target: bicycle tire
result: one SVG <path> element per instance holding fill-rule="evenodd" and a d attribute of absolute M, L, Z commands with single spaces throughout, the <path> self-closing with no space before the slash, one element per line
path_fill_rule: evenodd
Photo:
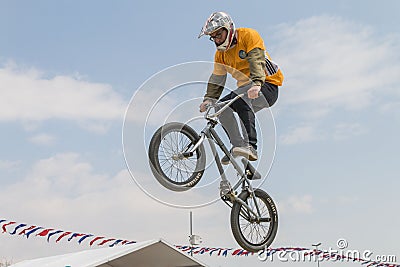
<path fill-rule="evenodd" d="M 260 189 L 256 189 L 254 193 L 259 207 L 262 218 L 270 218 L 270 222 L 252 222 L 246 207 L 237 201 L 234 202 L 231 212 L 231 229 L 234 237 L 238 244 L 244 249 L 251 252 L 258 252 L 265 249 L 271 245 L 276 236 L 278 228 L 278 215 L 276 206 L 271 197 L 264 191 Z M 240 193 L 238 197 L 249 206 L 251 206 L 251 202 L 253 197 L 246 189 Z M 269 224 L 268 230 L 265 230 L 263 225 L 264 223 Z M 252 209 L 256 209 L 253 205 Z M 255 236 L 259 234 L 259 237 Z M 255 240 L 251 239 L 255 237 Z"/>
<path fill-rule="evenodd" d="M 148 156 L 152 173 L 159 183 L 166 188 L 173 191 L 184 191 L 188 190 L 197 184 L 200 180 L 204 172 L 206 160 L 205 150 L 203 144 L 199 146 L 191 157 L 177 159 L 176 156 L 184 147 L 193 146 L 199 140 L 199 136 L 195 130 L 189 126 L 185 124 L 177 122 L 171 122 L 160 127 L 154 134 L 150 142 Z M 181 178 L 171 177 L 174 173 Z M 183 177 L 185 173 L 189 177 Z M 169 167 L 168 164 L 174 165 Z M 171 155 L 172 152 L 176 155 Z"/>

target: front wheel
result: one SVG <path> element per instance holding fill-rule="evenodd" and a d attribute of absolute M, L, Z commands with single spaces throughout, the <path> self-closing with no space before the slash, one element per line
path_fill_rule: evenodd
<path fill-rule="evenodd" d="M 257 252 L 266 248 L 273 242 L 277 233 L 278 225 L 278 218 L 277 209 L 271 197 L 264 191 L 260 189 L 255 189 L 254 195 L 246 190 L 242 192 L 238 196 L 248 207 L 237 201 L 234 202 L 231 212 L 231 228 L 235 239 L 240 246 L 244 249 L 251 252 Z M 257 219 L 255 215 L 248 210 L 251 209 L 254 213 L 258 214 L 256 203 L 261 217 Z"/>
<path fill-rule="evenodd" d="M 154 134 L 150 142 L 148 155 L 152 173 L 161 185 L 173 191 L 185 191 L 196 185 L 200 180 L 203 175 L 206 161 L 205 150 L 203 144 L 199 145 L 193 154 L 188 155 L 189 152 L 199 140 L 199 136 L 194 129 L 185 124 L 177 122 L 171 122 L 159 128 Z"/>

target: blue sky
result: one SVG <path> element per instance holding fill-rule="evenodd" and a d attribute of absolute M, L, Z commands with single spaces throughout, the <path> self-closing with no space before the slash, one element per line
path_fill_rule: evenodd
<path fill-rule="evenodd" d="M 272 195 L 278 206 L 280 218 L 279 232 L 273 246 L 307 246 L 320 241 L 324 248 L 333 247 L 339 238 L 347 238 L 350 249 L 371 250 L 376 254 L 395 254 L 400 262 L 398 244 L 400 216 L 394 211 L 399 200 L 398 161 L 400 106 L 400 66 L 399 1 L 393 1 L 278 1 L 257 1 L 240 3 L 169 1 L 164 3 L 124 1 L 0 1 L 0 140 L 1 218 L 51 227 L 123 237 L 141 241 L 161 237 L 174 244 L 187 243 L 188 210 L 172 208 L 161 204 L 144 194 L 132 180 L 126 168 L 121 137 L 125 111 L 130 102 L 133 113 L 130 144 L 131 162 L 135 176 L 147 182 L 152 181 L 145 160 L 145 143 L 156 124 L 144 125 L 147 110 L 151 108 L 155 98 L 185 79 L 207 79 L 207 68 L 200 63 L 194 65 L 202 70 L 189 69 L 183 78 L 178 75 L 182 69 L 172 67 L 187 62 L 212 60 L 215 48 L 206 38 L 196 39 L 206 18 L 214 11 L 223 10 L 232 15 L 237 27 L 252 27 L 260 32 L 273 59 L 279 63 L 285 75 L 278 102 L 272 109 L 276 125 L 276 155 L 270 174 L 263 188 Z M 229 211 L 221 202 L 194 211 L 196 233 L 203 237 L 205 246 L 237 247 L 229 228 Z M 0 256 L 17 260 L 54 255 L 89 248 L 68 243 L 49 244 L 37 238 L 25 239 L 0 234 Z M 186 89 L 189 93 L 166 99 L 153 115 L 157 118 L 176 109 L 171 118 L 187 119 L 196 113 L 205 88 L 199 84 Z M 254 258 L 238 259 L 201 256 L 200 260 L 213 266 L 265 265 Z M 195 202 L 207 200 L 217 192 L 196 191 L 189 198 Z M 188 197 L 163 193 L 162 197 L 181 203 Z M 259 127 L 267 133 L 271 127 L 269 114 Z M 266 169 L 270 164 L 259 161 L 260 169 Z M 144 98 L 131 98 L 140 88 L 145 89 L 136 95 Z M 265 143 L 265 151 L 270 151 L 271 144 Z M 334 266 L 340 263 L 323 263 Z"/>

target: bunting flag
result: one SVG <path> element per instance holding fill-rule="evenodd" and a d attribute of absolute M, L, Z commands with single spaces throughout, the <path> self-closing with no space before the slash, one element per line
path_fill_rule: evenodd
<path fill-rule="evenodd" d="M 65 232 L 59 236 L 56 241 L 57 244 L 63 237 L 64 237 L 72 233 L 73 232 Z"/>
<path fill-rule="evenodd" d="M 87 238 L 94 236 L 91 234 L 84 234 L 86 235 L 82 235 L 84 236 L 80 238 L 78 242 L 80 244 Z"/>
<path fill-rule="evenodd" d="M 33 228 L 33 229 L 29 231 L 25 234 L 28 239 L 30 235 L 38 230 L 43 229 L 43 227 L 37 227 Z"/>
<path fill-rule="evenodd" d="M 6 230 L 6 226 L 17 223 L 15 222 L 10 222 L 3 224 L 2 228 L 3 232 L 3 233 L 8 232 Z"/>
<path fill-rule="evenodd" d="M 25 228 L 17 235 L 25 235 L 25 232 L 35 228 L 37 227 L 33 225 L 27 228 Z"/>
<path fill-rule="evenodd" d="M 125 239 L 107 238 L 103 236 L 96 236 L 92 234 L 88 234 L 76 232 L 59 230 L 55 230 L 55 228 L 47 228 L 34 225 L 28 225 L 24 223 L 18 223 L 14 221 L 9 221 L 5 219 L 0 219 L 0 225 L 3 234 L 7 233 L 14 236 L 20 229 L 19 235 L 29 238 L 33 233 L 38 232 L 33 236 L 46 237 L 49 243 L 52 236 L 57 236 L 55 243 L 59 242 L 64 238 L 69 237 L 66 241 L 78 240 L 77 243 L 80 244 L 87 241 L 91 247 L 96 242 L 98 241 L 98 246 L 106 246 L 113 247 L 119 245 L 127 245 L 136 243 L 136 241 L 130 241 Z M 345 261 L 343 260 L 357 262 L 366 267 L 400 267 L 400 265 L 395 263 L 387 263 L 364 259 L 342 254 L 336 251 L 325 251 L 300 247 L 281 247 L 279 248 L 269 248 L 261 252 L 266 258 L 271 257 L 275 254 L 283 251 L 288 253 L 295 252 L 301 252 L 305 256 L 318 256 L 320 259 L 336 261 Z M 189 246 L 175 245 L 176 248 L 181 251 L 189 254 L 202 255 L 230 256 L 243 256 L 256 255 L 260 258 L 260 253 L 254 253 L 241 249 L 210 247 L 193 247 Z"/>
<path fill-rule="evenodd" d="M 99 237 L 95 237 L 92 241 L 90 241 L 89 245 L 92 246 L 95 241 L 105 238 L 103 237 L 97 236 Z"/>
<path fill-rule="evenodd" d="M 17 233 L 16 232 L 18 229 L 26 226 L 26 224 L 22 224 L 24 223 L 20 224 L 14 228 L 14 231 L 9 234 L 13 235 Z"/>
<path fill-rule="evenodd" d="M 120 239 L 119 240 L 115 240 L 110 246 L 109 244 L 109 247 L 113 247 L 117 245 L 124 240 Z"/>
<path fill-rule="evenodd" d="M 37 234 L 36 236 L 47 236 L 48 235 L 50 231 L 55 230 L 51 228 L 50 229 L 46 229 Z"/>
<path fill-rule="evenodd" d="M 58 230 L 54 232 L 48 234 L 47 241 L 48 242 L 49 242 L 51 237 L 54 235 L 56 235 L 63 232 L 62 230 Z"/>
<path fill-rule="evenodd" d="M 116 240 L 114 238 L 110 238 L 110 239 L 103 240 L 100 244 L 97 245 L 100 246 L 101 246 L 111 241 Z"/>
<path fill-rule="evenodd" d="M 73 238 L 78 237 L 85 235 L 86 234 L 77 233 L 73 233 L 75 234 L 72 234 L 70 238 L 69 237 L 68 242 L 70 242 Z"/>

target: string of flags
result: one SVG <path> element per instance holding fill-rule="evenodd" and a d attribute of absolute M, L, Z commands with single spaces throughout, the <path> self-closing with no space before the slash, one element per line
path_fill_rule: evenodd
<path fill-rule="evenodd" d="M 91 247 L 96 244 L 99 246 L 106 246 L 112 247 L 118 245 L 126 245 L 136 243 L 136 241 L 132 241 L 123 239 L 111 238 L 107 238 L 103 236 L 97 236 L 90 234 L 68 231 L 61 230 L 53 228 L 47 228 L 39 226 L 34 225 L 30 225 L 23 223 L 18 223 L 15 221 L 9 221 L 4 219 L 0 219 L 0 228 L 3 234 L 7 233 L 11 235 L 20 236 L 26 237 L 27 239 L 32 236 L 41 237 L 46 238 L 48 243 L 52 239 L 54 239 L 56 244 L 62 240 L 62 239 L 66 239 L 69 243 L 73 240 L 80 244 L 84 242 L 88 242 Z"/>
<path fill-rule="evenodd" d="M 302 252 L 303 257 L 310 256 L 308 257 L 318 256 L 319 260 L 348 261 L 358 262 L 362 265 L 368 267 L 400 267 L 400 264 L 381 262 L 360 258 L 350 255 L 345 255 L 338 252 L 326 251 L 297 247 L 268 248 L 264 251 L 257 253 L 250 252 L 242 249 L 207 247 L 193 247 L 189 246 L 175 245 L 176 248 L 189 254 L 200 255 L 207 255 L 205 254 L 228 257 L 229 256 L 242 256 L 257 255 L 261 261 L 262 260 L 272 259 L 274 254 L 283 252 L 287 254 L 295 252 Z M 7 233 L 14 236 L 20 236 L 28 238 L 32 236 L 44 238 L 49 242 L 52 240 L 57 243 L 64 239 L 70 242 L 75 240 L 78 244 L 87 243 L 91 246 L 104 246 L 113 247 L 119 245 L 127 245 L 136 243 L 137 242 L 124 239 L 110 238 L 84 233 L 70 231 L 66 231 L 54 228 L 49 228 L 6 220 L 7 219 L 0 219 L 0 228 L 3 235 Z"/>

